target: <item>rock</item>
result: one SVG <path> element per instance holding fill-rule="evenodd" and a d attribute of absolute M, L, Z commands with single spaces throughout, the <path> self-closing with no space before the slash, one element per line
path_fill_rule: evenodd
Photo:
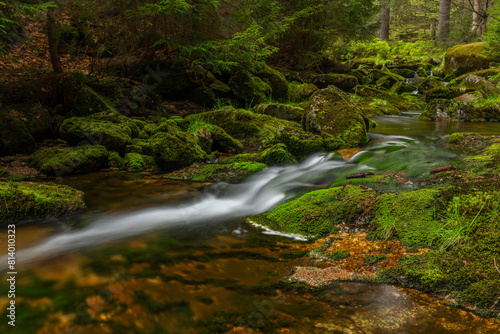
<path fill-rule="evenodd" d="M 456 167 L 451 165 L 448 166 L 440 167 L 433 169 L 430 171 L 428 172 L 431 174 L 442 173 L 440 172 L 451 171 L 456 170 Z"/>
<path fill-rule="evenodd" d="M 303 110 L 302 108 L 289 105 L 281 104 L 262 104 L 257 106 L 256 113 L 268 115 L 282 119 L 292 121 L 300 121 L 302 116 Z"/>
<path fill-rule="evenodd" d="M 198 104 L 205 107 L 209 107 L 210 108 L 214 106 L 216 102 L 216 94 L 210 88 L 202 86 L 199 86 L 193 90 L 189 96 L 189 100 Z"/>
<path fill-rule="evenodd" d="M 141 172 L 155 167 L 155 162 L 153 157 L 136 153 L 127 153 L 124 158 L 124 165 L 126 169 L 130 171 Z"/>
<path fill-rule="evenodd" d="M 419 77 L 414 80 L 414 84 L 416 84 L 418 91 L 418 93 L 423 94 L 432 89 L 444 87 L 444 83 L 439 78 L 433 77 L 421 78 L 423 77 Z"/>
<path fill-rule="evenodd" d="M 391 75 L 386 75 L 376 81 L 376 85 L 383 88 L 388 90 L 397 83 L 400 82 L 405 82 L 405 79 L 395 74 L 389 74 Z"/>
<path fill-rule="evenodd" d="M 94 116 L 70 118 L 64 121 L 60 127 L 59 132 L 62 138 L 72 145 L 90 144 L 97 145 L 102 145 L 112 151 L 125 152 L 127 145 L 131 144 L 133 134 L 138 135 L 139 130 L 136 124 L 124 116 L 112 114 L 102 114 L 92 115 Z"/>
<path fill-rule="evenodd" d="M 243 146 L 241 142 L 228 134 L 221 128 L 217 126 L 213 126 L 210 131 L 212 143 L 211 151 L 217 151 L 225 153 L 235 154 L 243 152 Z"/>
<path fill-rule="evenodd" d="M 447 121 L 451 120 L 450 112 L 450 107 L 452 106 L 452 102 L 447 99 L 432 99 L 428 104 L 426 108 L 419 117 L 419 119 L 429 120 L 436 121 Z"/>
<path fill-rule="evenodd" d="M 174 132 L 170 133 L 160 132 L 150 138 L 150 144 L 153 156 L 159 167 L 166 169 L 178 169 L 192 164 L 196 162 L 200 162 L 205 161 L 208 157 L 207 155 L 199 145 L 194 135 L 180 132 Z"/>
<path fill-rule="evenodd" d="M 302 121 L 305 130 L 315 133 L 327 135 L 327 149 L 332 150 L 343 148 L 360 146 L 368 142 L 367 130 L 367 126 L 359 108 L 352 103 L 346 93 L 333 86 L 320 90 L 312 96 L 309 105 L 305 111 Z"/>
<path fill-rule="evenodd" d="M 294 81 L 290 83 L 290 99 L 294 100 L 295 101 L 300 101 L 305 100 L 310 98 L 310 96 L 319 89 L 317 86 L 311 83 L 300 83 L 296 81 Z"/>
<path fill-rule="evenodd" d="M 7 222 L 19 220 L 36 219 L 65 216 L 81 211 L 85 209 L 84 196 L 83 192 L 66 186 L 51 184 L 46 184 L 30 182 L 0 182 L 0 196 L 2 199 L 0 206 L 0 221 Z"/>
<path fill-rule="evenodd" d="M 35 150 L 36 146 L 35 141 L 29 131 L 25 123 L 20 119 L 4 112 L 0 112 L 0 156 L 3 156 L 19 154 L 30 154 Z"/>
<path fill-rule="evenodd" d="M 295 163 L 298 161 L 294 157 L 287 149 L 286 145 L 281 143 L 273 146 L 264 150 L 261 154 L 260 161 L 266 164 L 271 166 L 289 164 Z"/>
<path fill-rule="evenodd" d="M 245 102 L 254 105 L 259 104 L 272 94 L 272 90 L 271 86 L 258 77 L 252 75 L 247 71 L 241 71 L 231 77 L 228 83 L 229 87 L 231 87 L 233 94 L 239 99 Z"/>
<path fill-rule="evenodd" d="M 317 86 L 317 87 L 321 89 L 326 88 L 331 85 L 333 85 L 345 91 L 350 91 L 359 84 L 358 80 L 355 76 L 351 75 L 329 73 L 331 74 L 327 74 L 311 75 L 308 78 L 308 82 L 313 84 Z"/>
<path fill-rule="evenodd" d="M 52 117 L 48 110 L 39 103 L 26 102 L 28 103 L 23 103 L 6 106 L 0 109 L 0 113 L 7 114 L 14 118 L 18 119 L 24 123 L 27 129 L 32 136 L 36 140 L 42 141 L 51 135 Z"/>
<path fill-rule="evenodd" d="M 468 90 L 464 88 L 450 87 L 439 87 L 437 88 L 433 88 L 427 91 L 425 95 L 425 101 L 428 102 L 434 99 L 453 99 L 462 95 L 468 91 Z"/>
<path fill-rule="evenodd" d="M 482 77 L 472 74 L 468 74 L 458 78 L 454 80 L 446 87 L 454 87 L 465 88 L 464 93 L 467 92 L 475 91 L 482 94 L 484 97 L 491 96 L 495 97 L 500 94 L 500 90 L 492 83 L 488 80 Z"/>
<path fill-rule="evenodd" d="M 31 165 L 44 174 L 52 176 L 58 176 L 91 172 L 96 171 L 107 167 L 109 153 L 104 146 L 98 145 L 84 145 L 80 146 L 63 148 L 55 147 L 37 150 L 32 156 Z"/>
<path fill-rule="evenodd" d="M 494 61 L 485 54 L 486 43 L 482 42 L 474 43 L 454 46 L 447 51 L 445 55 L 445 62 L 444 67 L 446 75 L 450 75 L 455 72 L 457 76 L 470 72 L 489 68 L 490 62 Z"/>
<path fill-rule="evenodd" d="M 412 93 L 416 91 L 417 91 L 417 87 L 415 85 L 407 83 L 404 81 L 398 81 L 400 82 L 396 82 L 390 89 L 392 93 L 393 92 L 397 94 L 408 93 Z"/>
<path fill-rule="evenodd" d="M 218 98 L 227 98 L 231 96 L 231 89 L 229 86 L 222 82 L 218 80 L 214 80 L 214 82 L 207 87 L 210 88 Z"/>
<path fill-rule="evenodd" d="M 265 64 L 260 64 L 256 66 L 255 75 L 266 83 L 271 87 L 272 91 L 271 95 L 273 99 L 279 99 L 284 100 L 288 99 L 289 93 L 289 85 L 286 79 L 283 74 Z"/>

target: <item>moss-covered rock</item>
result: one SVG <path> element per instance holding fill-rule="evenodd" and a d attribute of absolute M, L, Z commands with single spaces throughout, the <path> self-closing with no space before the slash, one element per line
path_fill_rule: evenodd
<path fill-rule="evenodd" d="M 23 122 L 29 132 L 35 140 L 40 141 L 52 135 L 52 117 L 48 110 L 43 107 L 40 103 L 24 103 L 6 106 L 0 109 L 0 113 L 7 114 L 11 117 L 16 118 Z"/>
<path fill-rule="evenodd" d="M 249 103 L 253 105 L 261 103 L 263 101 L 272 94 L 272 90 L 271 86 L 258 77 L 254 76 L 247 71 L 241 71 L 231 77 L 228 83 L 229 87 L 231 87 L 233 94 L 239 99 L 246 103 Z"/>
<path fill-rule="evenodd" d="M 338 231 L 336 225 L 343 223 L 348 224 L 352 224 L 363 212 L 364 203 L 372 201 L 377 196 L 375 191 L 365 190 L 360 187 L 347 185 L 349 186 L 325 189 L 311 192 L 299 198 L 279 205 L 272 211 L 247 218 L 247 221 L 261 225 L 275 231 L 312 237 L 323 236 Z"/>
<path fill-rule="evenodd" d="M 363 117 L 358 107 L 351 102 L 348 95 L 335 87 L 328 87 L 330 88 L 320 90 L 312 96 L 309 105 L 305 111 L 302 121 L 304 129 L 312 132 L 325 135 L 325 144 L 329 150 L 351 147 L 361 146 L 368 142 L 367 130 L 367 126 Z"/>
<path fill-rule="evenodd" d="M 454 46 L 447 51 L 445 55 L 445 60 L 444 67 L 446 76 L 455 73 L 457 75 L 461 75 L 466 73 L 489 68 L 489 64 L 494 60 L 488 57 L 485 52 L 486 43 L 478 42 L 480 43 L 474 43 Z"/>
<path fill-rule="evenodd" d="M 392 75 L 386 75 L 376 81 L 376 85 L 383 88 L 387 90 L 391 89 L 396 83 L 401 82 L 406 82 L 404 78 L 399 76 L 395 74 L 390 74 Z"/>
<path fill-rule="evenodd" d="M 212 140 L 212 144 L 211 151 L 215 151 L 234 154 L 241 153 L 243 149 L 243 145 L 239 140 L 234 138 L 228 134 L 220 127 L 216 126 L 212 126 L 210 131 L 210 135 Z"/>
<path fill-rule="evenodd" d="M 424 78 L 419 78 L 414 81 L 417 87 L 417 89 L 420 94 L 424 94 L 431 89 L 440 88 L 444 87 L 444 84 L 442 80 L 436 77 L 426 77 Z"/>
<path fill-rule="evenodd" d="M 243 181 L 250 176 L 266 168 L 267 164 L 256 162 L 233 162 L 226 164 L 195 164 L 186 168 L 164 175 L 163 178 L 174 180 L 186 180 L 194 182 L 217 182 L 238 183 Z"/>
<path fill-rule="evenodd" d="M 392 93 L 393 92 L 397 94 L 408 93 L 412 93 L 416 91 L 417 91 L 417 87 L 415 85 L 408 83 L 404 81 L 398 81 L 400 82 L 396 82 L 390 89 Z"/>
<path fill-rule="evenodd" d="M 291 121 L 295 121 L 299 122 L 301 119 L 303 113 L 303 109 L 292 105 L 278 104 L 261 104 L 256 107 L 255 110 L 256 113 L 268 115 L 282 119 Z"/>
<path fill-rule="evenodd" d="M 194 135 L 178 132 L 169 133 L 161 132 L 150 138 L 150 144 L 152 153 L 155 160 L 159 167 L 166 169 L 176 169 L 206 160 L 208 156 L 199 145 Z"/>
<path fill-rule="evenodd" d="M 72 145 L 91 144 L 102 145 L 112 151 L 125 152 L 127 145 L 131 144 L 133 134 L 139 135 L 139 130 L 135 123 L 123 116 L 112 114 L 99 114 L 92 116 L 71 118 L 64 121 L 59 130 L 61 137 Z"/>
<path fill-rule="evenodd" d="M 63 148 L 55 147 L 37 150 L 32 156 L 31 165 L 44 174 L 54 176 L 59 176 L 97 171 L 103 168 L 107 167 L 109 153 L 104 146 L 98 145 L 83 145 L 81 146 Z"/>
<path fill-rule="evenodd" d="M 283 100 L 288 99 L 289 95 L 289 85 L 286 79 L 283 74 L 265 64 L 257 64 L 254 75 L 261 79 L 270 86 L 272 91 L 271 95 L 274 99 Z"/>
<path fill-rule="evenodd" d="M 271 166 L 278 165 L 291 164 L 297 162 L 293 155 L 288 152 L 287 148 L 284 144 L 280 143 L 268 148 L 261 152 L 259 161 Z"/>
<path fill-rule="evenodd" d="M 428 104 L 426 108 L 419 117 L 419 119 L 437 121 L 449 121 L 451 118 L 449 110 L 452 105 L 451 101 L 447 99 L 432 99 Z"/>
<path fill-rule="evenodd" d="M 123 163 L 126 169 L 138 172 L 150 169 L 155 167 L 155 162 L 153 157 L 136 153 L 127 153 L 124 158 L 124 162 Z"/>
<path fill-rule="evenodd" d="M 455 87 L 450 87 L 446 86 L 448 87 L 440 87 L 431 89 L 426 92 L 425 97 L 425 101 L 429 102 L 430 101 L 436 99 L 452 99 L 460 96 L 466 93 L 467 93 L 467 89 Z"/>
<path fill-rule="evenodd" d="M 288 152 L 289 152 L 295 157 L 300 160 L 309 156 L 314 153 L 326 151 L 325 144 L 325 140 L 322 136 L 292 128 L 279 128 L 262 143 L 266 147 L 270 147 L 279 144 L 284 144 Z"/>
<path fill-rule="evenodd" d="M 0 112 L 0 156 L 14 155 L 20 153 L 28 154 L 33 152 L 36 147 L 35 140 L 34 140 L 24 122 L 18 118 L 4 112 Z"/>
<path fill-rule="evenodd" d="M 301 83 L 296 81 L 292 81 L 289 85 L 290 95 L 290 99 L 294 101 L 300 101 L 307 100 L 311 97 L 313 93 L 319 89 L 317 86 L 311 83 Z"/>
<path fill-rule="evenodd" d="M 64 186 L 52 184 L 46 184 L 30 182 L 0 182 L 0 222 L 6 222 L 20 220 L 48 218 L 68 215 L 85 209 L 84 196 L 83 192 Z"/>
<path fill-rule="evenodd" d="M 491 96 L 494 97 L 500 95 L 500 89 L 497 88 L 495 84 L 484 78 L 473 74 L 468 74 L 454 80 L 447 86 L 459 88 L 465 90 L 464 93 L 469 92 L 475 92 L 485 97 Z"/>
<path fill-rule="evenodd" d="M 326 88 L 331 85 L 333 85 L 347 92 L 350 91 L 359 84 L 358 80 L 355 76 L 351 75 L 330 73 L 328 74 L 316 74 L 308 76 L 308 82 L 313 84 L 317 86 L 318 88 L 322 89 Z"/>
<path fill-rule="evenodd" d="M 232 95 L 231 88 L 226 84 L 219 80 L 213 80 L 215 81 L 211 83 L 208 88 L 210 88 L 214 93 L 217 98 L 227 98 L 231 96 Z"/>

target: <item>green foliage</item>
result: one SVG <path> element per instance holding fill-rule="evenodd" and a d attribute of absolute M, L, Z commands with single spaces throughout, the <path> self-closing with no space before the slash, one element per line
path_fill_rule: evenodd
<path fill-rule="evenodd" d="M 487 31 L 484 35 L 484 40 L 488 43 L 489 47 L 488 52 L 491 57 L 496 61 L 500 61 L 500 3 L 495 3 L 491 9 L 489 13 L 491 17 L 488 21 L 487 27 Z"/>

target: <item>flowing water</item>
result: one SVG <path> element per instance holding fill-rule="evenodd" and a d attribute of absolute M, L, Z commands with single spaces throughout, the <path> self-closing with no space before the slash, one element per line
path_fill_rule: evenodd
<path fill-rule="evenodd" d="M 17 290 L 18 320 L 16 330 L 0 322 L 1 332 L 37 333 L 226 333 L 229 325 L 240 325 L 233 333 L 323 333 L 500 333 L 500 322 L 451 307 L 435 297 L 411 290 L 383 285 L 347 282 L 337 284 L 323 291 L 312 292 L 280 283 L 293 266 L 325 266 L 320 263 L 311 263 L 304 254 L 318 245 L 295 236 L 277 235 L 246 224 L 243 218 L 265 211 L 308 190 L 326 186 L 338 178 L 357 172 L 370 170 L 378 173 L 401 172 L 410 180 L 436 167 L 459 160 L 459 152 L 453 152 L 439 144 L 439 136 L 456 131 L 473 131 L 485 134 L 496 134 L 500 131 L 495 124 L 448 123 L 440 124 L 416 120 L 413 112 L 402 117 L 377 117 L 378 127 L 370 135 L 372 142 L 362 149 L 350 153 L 348 162 L 339 154 L 315 154 L 298 165 L 268 168 L 238 185 L 221 184 L 213 185 L 168 181 L 156 175 L 125 173 L 102 173 L 66 178 L 60 182 L 85 191 L 89 212 L 64 223 L 57 220 L 17 224 L 18 272 Z M 4 311 L 9 299 L 0 297 L 0 306 Z M 66 223 L 75 223 L 78 227 L 69 228 Z M 5 256 L 0 261 L 1 266 L 8 261 Z"/>

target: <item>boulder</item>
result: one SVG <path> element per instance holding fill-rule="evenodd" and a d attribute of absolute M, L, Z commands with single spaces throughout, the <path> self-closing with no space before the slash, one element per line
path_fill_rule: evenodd
<path fill-rule="evenodd" d="M 160 132 L 150 138 L 150 145 L 153 156 L 158 166 L 165 169 L 178 169 L 192 164 L 196 162 L 200 162 L 205 161 L 208 157 L 206 153 L 201 147 L 193 134 L 178 132 L 167 133 L 165 132 Z"/>
<path fill-rule="evenodd" d="M 105 114 L 100 113 L 94 116 L 70 118 L 64 121 L 60 127 L 59 132 L 62 138 L 72 145 L 80 145 L 85 144 L 102 145 L 112 151 L 125 152 L 127 145 L 131 144 L 132 138 L 138 135 L 140 131 L 135 123 L 131 120 L 121 115 Z"/>
<path fill-rule="evenodd" d="M 208 87 L 200 86 L 199 86 L 193 90 L 190 94 L 189 96 L 189 100 L 198 104 L 202 106 L 211 108 L 215 105 L 217 97 L 213 90 Z"/>
<path fill-rule="evenodd" d="M 313 93 L 316 92 L 319 88 L 315 85 L 311 83 L 302 83 L 295 81 L 294 81 L 290 83 L 290 99 L 297 101 L 308 100 Z"/>
<path fill-rule="evenodd" d="M 272 91 L 271 96 L 275 99 L 284 100 L 288 99 L 289 95 L 289 85 L 286 79 L 283 74 L 265 64 L 257 65 L 254 73 L 257 77 L 261 79 L 271 87 Z"/>
<path fill-rule="evenodd" d="M 267 98 L 272 95 L 272 90 L 271 86 L 258 77 L 254 76 L 247 71 L 243 70 L 231 77 L 228 83 L 229 86 L 236 97 L 246 103 L 249 103 L 253 105 L 259 104 Z"/>
<path fill-rule="evenodd" d="M 490 96 L 496 97 L 500 94 L 500 90 L 493 83 L 486 79 L 480 76 L 472 74 L 467 74 L 452 81 L 447 87 L 456 87 L 465 88 L 466 92 L 476 91 L 477 92 L 485 97 Z"/>
<path fill-rule="evenodd" d="M 0 204 L 0 221 L 5 222 L 20 220 L 49 218 L 54 217 L 66 216 L 86 209 L 83 192 L 66 186 L 53 184 L 44 184 L 36 182 L 0 182 L 0 196 L 2 199 L 2 204 Z"/>
<path fill-rule="evenodd" d="M 43 107 L 40 103 L 26 102 L 28 103 L 23 103 L 6 106 L 0 109 L 0 113 L 7 114 L 22 121 L 26 126 L 27 129 L 32 136 L 36 140 L 42 141 L 51 135 L 52 131 L 51 127 L 52 125 L 52 117 L 49 111 Z"/>
<path fill-rule="evenodd" d="M 439 88 L 434 88 L 427 91 L 425 95 L 425 101 L 428 102 L 434 99 L 453 99 L 462 95 L 470 91 L 465 88 L 451 87 L 437 87 Z"/>
<path fill-rule="evenodd" d="M 328 74 L 316 74 L 308 76 L 308 82 L 313 84 L 317 86 L 317 87 L 321 89 L 326 88 L 331 85 L 333 85 L 345 91 L 350 91 L 359 84 L 358 80 L 355 76 L 351 75 L 330 73 Z"/>
<path fill-rule="evenodd" d="M 150 169 L 155 167 L 155 162 L 153 157 L 146 155 L 135 153 L 127 153 L 124 158 L 123 163 L 126 169 L 130 171 L 141 172 L 145 170 Z"/>
<path fill-rule="evenodd" d="M 363 145 L 368 142 L 368 138 L 367 131 L 368 127 L 359 108 L 351 102 L 348 95 L 333 85 L 327 88 L 317 91 L 311 98 L 309 105 L 306 109 L 303 116 L 302 121 L 304 129 L 311 132 L 326 135 L 325 142 L 328 149 L 332 150 L 342 148 L 354 147 Z"/>
<path fill-rule="evenodd" d="M 290 105 L 280 104 L 261 104 L 256 107 L 256 113 L 268 115 L 282 119 L 292 121 L 300 121 L 302 116 L 303 110 L 302 108 Z"/>
<path fill-rule="evenodd" d="M 0 112 L 0 156 L 13 155 L 22 153 L 23 154 L 30 154 L 35 150 L 36 144 L 26 125 L 22 120 L 7 113 Z"/>
<path fill-rule="evenodd" d="M 31 165 L 45 175 L 56 176 L 93 172 L 107 167 L 109 153 L 104 146 L 98 145 L 84 145 L 80 146 L 63 148 L 56 147 L 41 149 L 35 152 L 32 156 Z"/>
<path fill-rule="evenodd" d="M 474 43 L 454 46 L 447 51 L 445 55 L 445 60 L 444 67 L 446 75 L 450 75 L 455 72 L 457 76 L 470 72 L 489 68 L 490 62 L 494 61 L 485 54 L 486 43 L 482 42 L 477 43 Z"/>

